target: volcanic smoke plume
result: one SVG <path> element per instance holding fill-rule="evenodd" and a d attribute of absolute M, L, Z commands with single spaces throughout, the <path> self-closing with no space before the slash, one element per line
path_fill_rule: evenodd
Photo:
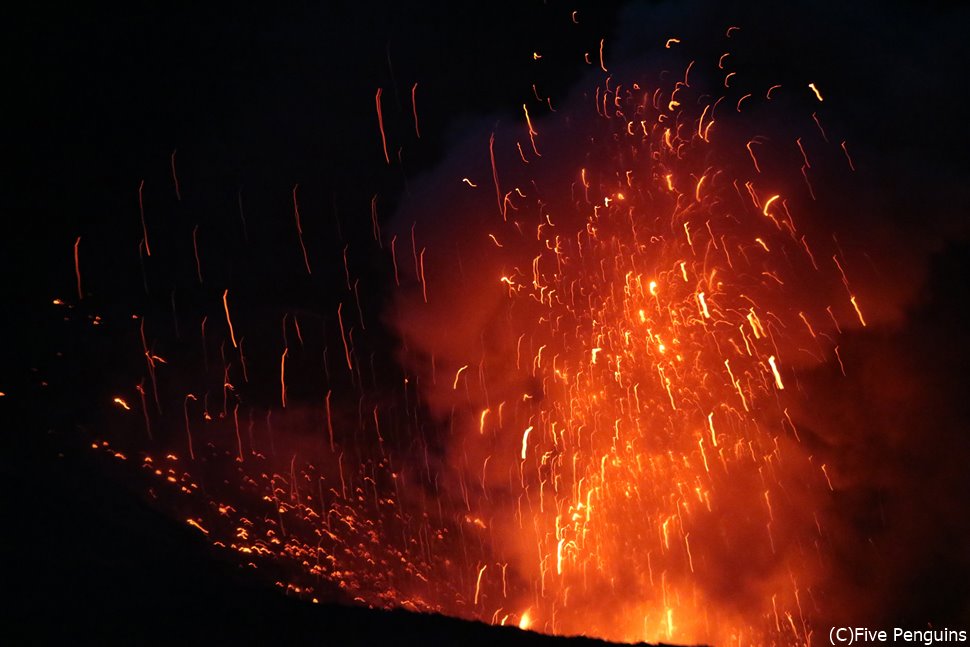
<path fill-rule="evenodd" d="M 956 218 L 966 200 L 928 158 L 915 169 L 914 154 L 932 155 L 943 129 L 913 107 L 947 99 L 926 71 L 955 46 L 952 15 L 930 20 L 900 8 L 876 22 L 870 6 L 832 22 L 821 8 L 733 14 L 691 3 L 629 8 L 585 56 L 586 71 L 566 98 L 546 96 L 537 84 L 515 109 L 459 123 L 441 164 L 409 181 L 392 219 L 383 219 L 374 195 L 363 237 L 338 230 L 339 243 L 315 239 L 313 189 L 295 185 L 286 197 L 286 259 L 266 265 L 271 277 L 292 272 L 289 290 L 328 280 L 334 303 L 318 308 L 260 301 L 245 285 L 204 276 L 196 227 L 182 264 L 199 283 L 196 311 L 196 333 L 163 340 L 161 315 L 132 318 L 130 388 L 114 399 L 130 433 L 150 437 L 147 447 L 99 440 L 94 446 L 141 465 L 156 500 L 244 563 L 272 573 L 277 585 L 300 597 L 429 611 L 558 634 L 587 634 L 611 639 L 720 644 L 810 644 L 830 624 L 966 621 L 968 557 L 964 543 L 967 443 L 954 407 L 964 351 L 938 341 L 958 338 L 947 291 L 960 267 L 942 243 L 964 236 Z M 374 133 L 381 145 L 379 164 L 401 165 L 402 123 L 420 136 L 420 88 L 376 91 Z M 141 267 L 162 267 L 166 238 L 138 186 Z M 933 41 L 889 47 L 904 20 Z M 893 88 L 917 88 L 921 98 L 881 103 Z M 80 245 L 75 245 L 76 292 L 83 298 Z M 202 259 L 234 255 L 202 247 Z M 564 25 L 583 20 L 567 10 Z"/>
<path fill-rule="evenodd" d="M 633 73 L 602 61 L 598 78 L 549 118 L 532 120 L 525 105 L 521 120 L 470 141 L 444 165 L 451 182 L 433 176 L 399 215 L 413 226 L 416 281 L 393 302 L 406 365 L 418 378 L 423 399 L 450 431 L 442 442 L 445 470 L 437 491 L 480 523 L 495 558 L 480 565 L 479 599 L 495 599 L 497 579 L 517 581 L 515 605 L 559 633 L 588 632 L 613 638 L 726 642 L 749 633 L 807 643 L 818 604 L 812 597 L 829 565 L 823 547 L 827 500 L 832 491 L 826 467 L 803 446 L 789 408 L 798 391 L 793 369 L 837 359 L 837 331 L 865 325 L 865 316 L 835 247 L 798 227 L 816 189 L 799 172 L 797 143 L 765 136 L 766 122 L 747 117 L 741 97 L 717 95 L 725 73 L 690 62 L 664 75 L 638 66 Z M 825 135 L 810 118 L 804 148 L 824 150 Z M 753 105 L 780 99 L 784 87 L 771 99 L 762 91 Z M 802 84 L 806 105 L 819 100 Z"/>
<path fill-rule="evenodd" d="M 519 603 L 555 631 L 632 639 L 733 642 L 751 638 L 808 643 L 816 628 L 836 622 L 889 622 L 913 614 L 905 583 L 926 569 L 925 532 L 960 508 L 953 480 L 968 447 L 945 424 L 919 439 L 936 379 L 887 339 L 875 343 L 863 328 L 897 328 L 926 272 L 926 260 L 954 208 L 944 205 L 917 234 L 886 223 L 905 220 L 904 207 L 885 205 L 885 177 L 856 181 L 852 147 L 811 77 L 775 83 L 754 67 L 766 20 L 760 17 L 747 44 L 745 28 L 730 27 L 692 52 L 697 40 L 672 38 L 646 57 L 604 58 L 564 105 L 540 119 L 534 107 L 470 128 L 440 170 L 423 179 L 397 216 L 399 239 L 410 237 L 415 281 L 395 297 L 392 319 L 402 338 L 404 365 L 419 376 L 421 396 L 450 432 L 442 442 L 446 469 L 437 490 L 484 524 L 497 563 L 481 563 L 478 584 L 494 582 L 496 566 L 528 584 Z M 643 42 L 663 42 L 641 25 L 660 24 L 666 34 L 701 36 L 678 15 L 631 10 L 620 21 Z M 631 33 L 612 51 L 636 49 Z M 869 71 L 881 78 L 899 73 L 882 65 Z M 892 584 L 884 593 L 871 590 L 873 580 Z M 836 37 L 857 39 L 854 24 Z M 936 504 L 917 512 L 927 494 Z M 704 61 L 708 47 L 724 48 Z M 913 480 L 929 469 L 929 483 Z"/>

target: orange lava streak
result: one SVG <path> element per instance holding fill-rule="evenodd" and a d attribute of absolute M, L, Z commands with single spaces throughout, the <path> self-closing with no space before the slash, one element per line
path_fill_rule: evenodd
<path fill-rule="evenodd" d="M 506 219 L 506 214 L 502 197 L 497 169 L 494 151 L 495 135 L 493 131 L 490 136 L 489 141 L 489 151 L 491 166 L 496 194 L 497 204 L 504 221 Z"/>
<path fill-rule="evenodd" d="M 851 171 L 855 171 L 856 170 L 851 157 L 847 149 L 846 142 L 842 141 L 840 145 L 844 153 Z"/>
<path fill-rule="evenodd" d="M 415 82 L 412 87 L 411 92 L 411 100 L 413 117 L 414 125 L 416 136 L 420 139 L 421 136 L 420 133 L 416 103 L 416 92 L 419 84 Z M 385 153 L 386 155 L 386 148 Z"/>
<path fill-rule="evenodd" d="M 142 317 L 139 327 L 139 331 L 142 348 L 150 378 L 152 382 L 153 393 L 156 409 L 160 414 L 161 411 L 155 367 L 155 359 L 149 349 L 145 332 L 145 321 Z"/>
<path fill-rule="evenodd" d="M 292 198 L 296 228 L 301 249 L 306 269 L 308 274 L 312 274 L 308 257 L 307 250 L 304 243 L 302 226 L 297 197 L 297 191 L 300 184 L 295 184 L 292 190 Z"/>
<path fill-rule="evenodd" d="M 390 161 L 387 148 L 387 144 L 384 127 L 381 102 L 382 88 L 378 88 L 376 92 L 375 99 L 376 111 L 379 125 L 379 129 L 381 137 L 383 152 L 387 164 L 389 165 Z"/>
<path fill-rule="evenodd" d="M 230 336 L 232 343 L 234 348 L 238 348 L 238 346 L 234 333 L 233 325 L 231 321 L 228 304 L 227 297 L 228 299 L 228 288 L 224 292 L 222 299 L 227 322 L 229 328 Z"/>
<path fill-rule="evenodd" d="M 394 277 L 395 285 L 399 287 L 400 285 L 399 271 L 398 268 L 396 252 L 396 245 L 397 235 L 395 234 L 392 238 L 390 244 Z"/>
<path fill-rule="evenodd" d="M 765 202 L 763 207 L 762 212 L 766 217 L 770 217 L 769 212 L 770 205 L 780 198 L 780 195 L 773 195 Z"/>
<path fill-rule="evenodd" d="M 774 377 L 776 387 L 780 390 L 784 390 L 784 385 L 776 363 L 775 355 L 771 355 L 768 360 Z"/>
<path fill-rule="evenodd" d="M 427 288 L 427 284 L 425 276 L 424 255 L 425 257 L 426 248 L 422 248 L 419 256 L 420 274 L 420 280 L 422 287 L 422 296 L 425 303 L 429 302 L 428 301 Z"/>
<path fill-rule="evenodd" d="M 209 531 L 205 528 L 198 522 L 191 518 L 186 519 L 187 524 L 201 531 L 204 535 L 209 535 Z"/>
<path fill-rule="evenodd" d="M 756 172 L 761 173 L 761 170 L 758 164 L 758 161 L 752 148 L 751 149 L 752 144 L 756 144 L 758 142 L 751 140 L 745 145 L 753 162 Z"/>
<path fill-rule="evenodd" d="M 376 193 L 371 200 L 371 209 L 370 209 L 372 225 L 372 234 L 374 239 L 382 250 L 383 246 L 381 239 L 381 230 L 380 228 L 377 210 L 377 202 L 378 196 Z"/>
<path fill-rule="evenodd" d="M 535 138 L 538 134 L 534 129 L 531 121 L 527 107 L 525 104 L 521 104 L 523 109 L 529 134 L 530 140 L 533 150 L 537 156 L 541 157 L 536 145 Z"/>
<path fill-rule="evenodd" d="M 327 422 L 327 428 L 330 449 L 333 453 L 335 449 L 334 442 L 334 434 L 331 409 L 330 401 L 332 393 L 332 390 L 328 390 L 325 400 L 325 407 Z"/>
<path fill-rule="evenodd" d="M 467 369 L 469 365 L 464 365 L 457 370 L 453 383 L 453 390 L 457 390 L 458 383 L 461 373 Z"/>
<path fill-rule="evenodd" d="M 830 491 L 834 491 L 834 489 L 825 464 L 821 464 L 821 470 L 824 475 Z"/>
<path fill-rule="evenodd" d="M 151 257 L 151 253 L 147 228 L 144 211 L 143 198 L 143 194 L 144 180 L 141 180 L 138 187 L 138 200 L 140 216 L 143 232 L 143 239 L 147 256 Z"/>
<path fill-rule="evenodd" d="M 480 588 L 482 577 L 487 567 L 487 564 L 482 566 L 478 572 L 473 603 L 477 606 L 479 601 Z"/>
<path fill-rule="evenodd" d="M 190 393 L 185 396 L 183 403 L 184 420 L 190 459 L 195 460 L 192 435 L 189 421 L 188 406 L 188 402 L 190 399 L 197 402 L 197 397 Z"/>
<path fill-rule="evenodd" d="M 346 363 L 350 371 L 353 372 L 353 367 L 349 348 L 344 326 L 342 315 L 342 303 L 340 303 L 337 310 L 338 320 L 341 335 L 341 339 L 344 347 Z"/>
<path fill-rule="evenodd" d="M 193 229 L 192 235 L 193 249 L 198 280 L 201 285 L 203 282 L 200 259 L 198 247 L 197 232 L 198 234 L 199 225 L 195 225 Z"/>
<path fill-rule="evenodd" d="M 812 91 L 819 102 L 823 102 L 823 98 L 820 92 L 814 83 L 810 83 L 808 86 Z"/>
<path fill-rule="evenodd" d="M 856 296 L 850 296 L 850 301 L 857 315 L 859 320 L 863 327 L 866 327 L 867 325 L 862 312 L 857 302 Z"/>
<path fill-rule="evenodd" d="M 281 403 L 282 408 L 286 409 L 286 403 L 287 389 L 285 375 L 286 360 L 288 353 L 288 347 L 286 347 L 281 355 L 280 366 Z"/>
<path fill-rule="evenodd" d="M 482 434 L 484 433 L 486 417 L 487 417 L 491 410 L 487 408 L 482 411 L 480 415 L 479 428 L 479 433 Z"/>
<path fill-rule="evenodd" d="M 530 434 L 534 427 L 530 426 L 524 432 L 522 437 L 521 450 L 521 460 L 526 460 L 527 446 L 528 438 Z"/>
<path fill-rule="evenodd" d="M 238 460 L 240 463 L 244 462 L 244 457 L 238 415 L 239 403 L 237 402 L 233 409 L 233 420 L 237 444 Z"/>
<path fill-rule="evenodd" d="M 74 264 L 75 268 L 77 289 L 79 300 L 83 299 L 81 276 L 79 265 L 79 245 L 82 238 L 78 235 L 74 245 Z"/>
<path fill-rule="evenodd" d="M 176 162 L 175 164 L 177 149 L 176 149 L 171 153 L 170 160 L 171 174 L 172 176 L 176 197 L 178 201 L 182 201 L 181 200 L 180 186 L 176 171 Z"/>
<path fill-rule="evenodd" d="M 143 417 L 146 429 L 146 433 L 149 439 L 153 439 L 151 428 L 150 418 L 148 413 L 148 409 L 146 395 L 144 388 L 144 378 L 137 386 L 136 384 L 136 389 L 139 395 L 142 408 Z"/>

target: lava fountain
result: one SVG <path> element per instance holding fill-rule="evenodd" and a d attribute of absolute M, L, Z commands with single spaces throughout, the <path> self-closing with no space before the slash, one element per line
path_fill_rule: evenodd
<path fill-rule="evenodd" d="M 664 82 L 609 69 L 600 59 L 600 83 L 538 126 L 523 105 L 522 124 L 478 142 L 488 166 L 471 164 L 449 188 L 427 187 L 456 217 L 435 210 L 435 246 L 412 242 L 410 259 L 398 264 L 414 288 L 398 292 L 393 316 L 404 344 L 404 366 L 420 379 L 422 398 L 449 432 L 445 445 L 445 477 L 461 512 L 471 518 L 497 558 L 475 562 L 475 606 L 486 612 L 491 603 L 509 611 L 509 574 L 515 579 L 512 610 L 528 609 L 531 623 L 557 633 L 585 633 L 617 639 L 741 642 L 752 639 L 810 643 L 813 586 L 826 561 L 820 543 L 829 475 L 802 445 L 788 406 L 798 393 L 792 367 L 838 359 L 837 330 L 865 324 L 864 314 L 843 270 L 838 251 L 811 240 L 795 221 L 810 217 L 814 195 L 806 149 L 827 141 L 817 111 L 806 116 L 816 130 L 810 144 L 799 139 L 783 143 L 792 151 L 776 151 L 744 111 L 796 90 L 818 105 L 824 100 L 816 86 L 712 93 L 712 74 L 694 61 Z M 405 209 L 400 222 L 424 222 L 418 210 Z M 713 86 L 730 89 L 731 71 L 721 71 Z M 797 155 L 792 168 L 774 167 Z"/>
<path fill-rule="evenodd" d="M 339 296 L 326 314 L 263 313 L 237 288 L 211 288 L 199 321 L 204 371 L 183 342 L 168 344 L 179 360 L 158 349 L 156 324 L 136 316 L 140 371 L 128 392 L 116 395 L 117 410 L 163 444 L 97 441 L 94 446 L 142 466 L 153 497 L 243 564 L 272 573 L 279 587 L 312 600 L 340 599 L 378 607 L 403 607 L 560 634 L 584 634 L 612 639 L 723 644 L 809 644 L 827 610 L 824 587 L 832 566 L 825 539 L 831 477 L 800 436 L 793 408 L 804 405 L 797 369 L 840 361 L 839 335 L 866 325 L 865 300 L 854 292 L 847 258 L 813 215 L 831 198 L 819 180 L 835 164 L 854 170 L 848 145 L 826 129 L 824 81 L 751 87 L 731 68 L 730 57 L 679 61 L 687 45 L 672 37 L 657 47 L 676 64 L 663 72 L 611 65 L 605 41 L 587 55 L 593 74 L 561 107 L 535 90 L 512 119 L 468 134 L 439 171 L 417 180 L 392 221 L 382 221 L 372 201 L 369 247 L 341 247 Z M 319 271 L 304 239 L 300 187 L 292 187 L 293 254 L 307 275 Z M 382 90 L 376 89 L 375 124 L 389 165 Z M 139 187 L 143 259 L 151 257 L 145 207 Z M 364 256 L 380 280 L 362 280 L 351 259 Z M 275 328 L 283 341 L 259 347 L 260 332 Z M 416 133 L 420 126 L 417 84 L 410 95 Z M 730 25 L 723 34 L 726 49 L 744 32 Z M 193 230 L 194 266 L 203 285 L 199 246 Z"/>

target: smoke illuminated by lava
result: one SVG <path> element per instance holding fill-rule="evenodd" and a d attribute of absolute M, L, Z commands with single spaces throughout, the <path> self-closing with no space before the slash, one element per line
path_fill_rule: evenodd
<path fill-rule="evenodd" d="M 828 594 L 839 561 L 829 536 L 839 475 L 799 423 L 814 408 L 799 378 L 819 366 L 843 375 L 843 338 L 888 317 L 857 290 L 852 269 L 862 264 L 861 254 L 845 253 L 824 211 L 842 198 L 825 179 L 855 172 L 851 142 L 825 122 L 830 100 L 823 77 L 760 86 L 732 67 L 732 48 L 744 35 L 744 24 L 723 26 L 721 56 L 693 58 L 690 44 L 675 36 L 653 44 L 652 63 L 612 62 L 608 40 L 586 54 L 592 71 L 561 106 L 535 89 L 512 117 L 469 128 L 439 169 L 416 180 L 390 223 L 380 221 L 374 197 L 370 248 L 343 247 L 341 292 L 324 323 L 295 311 L 270 321 L 233 289 L 221 287 L 198 324 L 206 362 L 222 361 L 202 371 L 185 361 L 178 372 L 204 374 L 182 383 L 171 379 L 166 353 L 154 349 L 151 320 L 138 320 L 144 379 L 114 400 L 121 413 L 171 442 L 164 452 L 119 448 L 116 457 L 139 462 L 152 479 L 152 494 L 217 545 L 276 578 L 279 586 L 310 599 L 341 598 L 379 607 L 403 607 L 560 634 L 584 634 L 618 640 L 724 644 L 810 644 L 821 622 L 839 614 Z M 324 263 L 304 241 L 300 188 L 292 188 L 293 253 L 308 276 Z M 378 317 L 368 320 L 368 285 L 347 258 L 375 258 L 387 298 Z M 284 343 L 271 364 L 250 340 L 276 325 Z M 375 130 L 390 165 L 385 95 L 375 88 Z M 272 377 L 274 403 L 261 406 L 246 385 Z M 138 188 L 144 258 L 150 257 L 151 218 Z M 420 135 L 420 87 L 409 92 L 415 133 Z M 307 372 L 327 376 L 319 393 L 299 385 Z M 205 281 L 194 231 L 194 265 L 200 285 Z M 385 328 L 396 339 L 394 351 L 375 339 Z M 170 169 L 178 190 L 175 152 Z"/>
<path fill-rule="evenodd" d="M 477 608 L 530 609 L 534 621 L 558 633 L 587 633 L 621 639 L 733 642 L 777 632 L 780 640 L 809 641 L 812 586 L 826 564 L 820 545 L 828 474 L 802 446 L 788 410 L 793 385 L 791 366 L 837 360 L 839 328 L 865 326 L 864 315 L 835 250 L 820 247 L 795 224 L 813 208 L 808 155 L 790 169 L 771 166 L 786 157 L 744 117 L 745 101 L 761 105 L 793 91 L 823 102 L 813 85 L 721 93 L 732 73 L 692 63 L 663 82 L 644 75 L 611 74 L 603 61 L 599 83 L 547 121 L 530 121 L 476 144 L 489 154 L 490 172 L 479 163 L 467 171 L 445 164 L 455 179 L 450 187 L 427 186 L 430 195 L 400 217 L 404 223 L 439 199 L 461 218 L 435 213 L 434 244 L 427 244 L 416 226 L 416 288 L 401 291 L 395 305 L 407 366 L 419 376 L 424 400 L 450 428 L 446 451 L 448 487 L 496 556 L 477 564 Z M 825 146 L 826 136 L 819 122 L 812 138 L 782 143 L 795 151 Z M 510 573 L 524 584 L 517 595 L 501 594 Z"/>

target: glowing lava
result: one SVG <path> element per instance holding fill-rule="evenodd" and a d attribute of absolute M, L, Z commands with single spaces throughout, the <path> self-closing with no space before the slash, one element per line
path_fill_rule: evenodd
<path fill-rule="evenodd" d="M 524 105 L 521 125 L 491 134 L 480 150 L 483 174 L 456 174 L 452 188 L 479 217 L 450 225 L 464 230 L 452 249 L 412 224 L 385 241 L 374 216 L 375 253 L 387 259 L 398 289 L 388 315 L 400 339 L 401 382 L 391 394 L 364 387 L 368 356 L 354 336 L 363 326 L 350 300 L 334 309 L 341 339 L 335 355 L 353 389 L 342 406 L 325 390 L 310 416 L 319 434 L 272 453 L 274 426 L 296 425 L 279 411 L 240 408 L 224 354 L 223 414 L 213 421 L 208 404 L 190 393 L 182 399 L 187 456 L 144 457 L 143 469 L 194 503 L 187 523 L 247 563 L 283 566 L 278 586 L 316 600 L 329 586 L 364 604 L 427 610 L 559 634 L 587 634 L 614 639 L 729 644 L 810 644 L 818 602 L 813 596 L 825 563 L 818 507 L 832 488 L 824 465 L 815 465 L 787 411 L 798 390 L 796 367 L 832 356 L 836 327 L 865 317 L 835 252 L 816 247 L 795 221 L 811 217 L 813 190 L 803 167 L 772 168 L 776 147 L 805 156 L 801 138 L 781 142 L 762 139 L 745 114 L 786 93 L 780 85 L 745 93 L 722 55 L 706 84 L 693 62 L 672 78 L 627 77 L 605 65 L 600 41 L 598 81 L 576 104 L 544 118 Z M 246 370 L 236 296 L 232 322 L 227 289 L 220 294 L 231 349 L 240 354 L 231 372 Z M 293 411 L 291 362 L 300 361 L 296 345 L 278 354 L 280 405 Z M 385 162 L 390 164 L 379 88 L 375 99 Z M 189 425 L 201 405 L 206 422 L 205 439 Z M 294 188 L 293 200 L 301 252 L 310 273 Z M 815 103 L 823 98 L 813 82 L 796 90 Z M 198 486 L 199 471 L 221 475 L 206 487 Z M 410 237 L 410 259 L 394 245 Z M 142 340 L 150 370 L 157 359 Z M 831 302 L 832 284 L 846 292 Z M 302 348 L 300 321 L 292 318 Z M 130 400 L 114 399 L 127 412 Z"/>

